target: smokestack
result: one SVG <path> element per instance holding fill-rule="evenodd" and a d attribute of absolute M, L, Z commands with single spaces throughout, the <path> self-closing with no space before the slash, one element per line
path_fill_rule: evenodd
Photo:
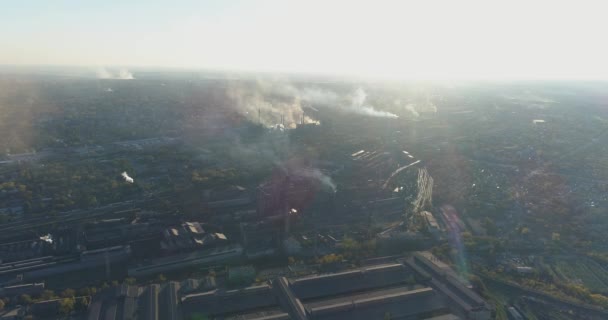
<path fill-rule="evenodd" d="M 248 245 L 248 241 L 246 233 L 244 229 L 244 226 L 245 224 L 241 222 L 239 225 L 241 233 L 242 239 L 242 240 L 244 247 L 247 247 Z"/>
<path fill-rule="evenodd" d="M 285 228 L 284 232 L 285 234 L 285 238 L 288 238 L 290 233 L 290 213 L 288 210 L 287 213 L 285 216 Z"/>

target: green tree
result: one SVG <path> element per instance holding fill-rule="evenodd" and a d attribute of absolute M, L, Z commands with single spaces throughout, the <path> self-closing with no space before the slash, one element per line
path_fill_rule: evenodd
<path fill-rule="evenodd" d="M 55 298 L 56 297 L 54 291 L 50 290 L 44 290 L 40 297 L 42 301 L 43 300 L 50 300 Z"/>
<path fill-rule="evenodd" d="M 75 295 L 75 290 L 71 289 L 72 288 L 67 288 L 61 293 L 61 297 L 64 298 L 73 298 Z"/>
<path fill-rule="evenodd" d="M 193 313 L 187 318 L 190 320 L 207 320 L 210 319 L 206 316 L 202 314 L 198 313 Z"/>
<path fill-rule="evenodd" d="M 89 297 L 78 297 L 80 298 L 76 298 L 75 305 L 75 310 L 79 310 L 83 311 L 86 310 L 90 302 L 89 299 Z"/>
<path fill-rule="evenodd" d="M 93 290 L 97 291 L 96 290 L 96 288 L 89 287 L 85 287 L 78 290 L 78 295 L 81 296 L 89 296 L 94 294 Z"/>
<path fill-rule="evenodd" d="M 3 310 L 5 306 L 5 302 L 2 300 L 0 300 L 0 310 Z"/>
<path fill-rule="evenodd" d="M 33 303 L 33 300 L 30 295 L 26 294 L 22 294 L 19 298 L 19 303 L 23 304 L 24 305 L 29 305 Z"/>
<path fill-rule="evenodd" d="M 65 315 L 69 315 L 74 309 L 75 305 L 75 299 L 73 298 L 65 298 L 60 300 L 60 307 L 59 309 L 61 314 Z"/>

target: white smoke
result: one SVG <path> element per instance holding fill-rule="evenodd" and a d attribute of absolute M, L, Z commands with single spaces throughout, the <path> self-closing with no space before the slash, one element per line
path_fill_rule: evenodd
<path fill-rule="evenodd" d="M 333 194 L 337 191 L 337 187 L 332 178 L 326 175 L 317 168 L 310 169 L 300 169 L 296 170 L 292 173 L 298 176 L 309 178 L 319 181 L 323 185 L 328 188 L 332 190 Z"/>
<path fill-rule="evenodd" d="M 416 109 L 415 105 L 410 103 L 408 105 L 407 103 L 406 107 L 405 107 L 407 111 L 411 112 L 413 116 L 417 118 L 418 117 L 420 116 L 419 112 Z"/>
<path fill-rule="evenodd" d="M 44 241 L 50 244 L 53 244 L 53 238 L 51 234 L 46 234 L 48 235 L 42 236 L 41 235 L 40 240 Z"/>
<path fill-rule="evenodd" d="M 113 73 L 107 69 L 102 67 L 99 67 L 96 73 L 98 79 L 111 79 L 130 80 L 135 79 L 135 78 L 131 72 L 126 69 L 120 69 L 117 73 Z"/>
<path fill-rule="evenodd" d="M 129 176 L 126 172 L 122 172 L 121 176 L 122 176 L 127 183 L 134 183 L 134 179 Z"/>
<path fill-rule="evenodd" d="M 372 116 L 377 117 L 397 118 L 399 117 L 395 114 L 385 111 L 376 110 L 373 106 L 369 105 L 365 105 L 367 97 L 366 92 L 362 88 L 358 88 L 354 94 L 352 98 L 352 103 L 350 107 L 346 109 L 359 114 Z"/>
<path fill-rule="evenodd" d="M 394 105 L 398 107 L 403 108 L 411 114 L 413 118 L 420 118 L 421 114 L 430 113 L 437 113 L 437 107 L 432 101 L 428 92 L 423 92 L 415 91 L 405 104 L 400 99 L 394 100 Z"/>
<path fill-rule="evenodd" d="M 119 69 L 118 79 L 122 79 L 126 80 L 135 79 L 132 73 L 126 69 L 121 69 L 120 71 Z"/>
<path fill-rule="evenodd" d="M 318 123 L 311 116 L 310 112 L 318 112 L 320 107 L 337 109 L 346 112 L 375 117 L 398 118 L 395 114 L 389 112 L 377 110 L 367 102 L 367 95 L 363 89 L 359 88 L 350 94 L 342 94 L 329 90 L 321 89 L 311 86 L 299 88 L 284 82 L 266 81 L 258 81 L 254 83 L 229 87 L 227 93 L 241 113 L 255 122 L 259 121 L 267 126 L 275 127 L 279 123 L 283 123 L 285 128 L 293 128 L 304 119 L 304 123 Z"/>

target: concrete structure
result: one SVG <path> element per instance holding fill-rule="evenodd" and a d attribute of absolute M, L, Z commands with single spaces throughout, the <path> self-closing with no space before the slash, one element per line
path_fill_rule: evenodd
<path fill-rule="evenodd" d="M 29 284 L 24 284 L 4 287 L 0 289 L 0 297 L 14 297 L 19 296 L 23 294 L 33 295 L 37 295 L 43 292 L 45 288 L 45 283 L 31 283 Z"/>
<path fill-rule="evenodd" d="M 178 226 L 174 226 L 163 230 L 163 238 L 160 244 L 162 250 L 167 252 L 188 251 L 216 245 L 227 242 L 227 237 L 221 233 L 210 233 L 205 231 L 200 222 L 186 222 Z"/>
<path fill-rule="evenodd" d="M 220 247 L 183 254 L 176 254 L 171 256 L 155 259 L 146 264 L 129 268 L 128 275 L 132 277 L 148 276 L 160 273 L 166 273 L 189 267 L 225 263 L 230 261 L 237 260 L 242 257 L 243 249 L 240 245 L 229 245 Z"/>
<path fill-rule="evenodd" d="M 436 220 L 431 212 L 427 211 L 421 211 L 420 214 L 424 220 L 427 230 L 433 237 L 438 238 L 440 237 L 441 231 L 441 230 Z"/>
<path fill-rule="evenodd" d="M 430 253 L 416 253 L 405 263 L 417 272 L 419 278 L 423 279 L 423 282 L 431 286 L 447 300 L 449 307 L 456 314 L 466 319 L 479 320 L 491 319 L 494 312 L 493 308 L 477 294 L 465 286 L 459 279 L 455 277 L 453 271 L 450 269 L 441 268 L 439 263 L 429 260 Z"/>
<path fill-rule="evenodd" d="M 29 280 L 44 279 L 47 277 L 72 272 L 81 271 L 96 267 L 106 266 L 110 264 L 123 263 L 127 261 L 131 255 L 131 251 L 129 246 L 118 246 L 82 252 L 79 257 L 75 255 L 59 257 L 45 257 L 9 263 L 0 264 L 0 279 L 22 275 L 22 280 Z"/>
<path fill-rule="evenodd" d="M 38 238 L 36 239 L 14 242 L 0 244 L 0 263 L 4 262 L 5 263 L 15 261 L 30 259 L 42 256 L 46 254 L 49 255 L 51 245 L 45 241 Z"/>
<path fill-rule="evenodd" d="M 182 296 L 182 305 L 185 316 L 196 313 L 228 319 L 381 319 L 388 315 L 394 318 L 412 318 L 444 320 L 466 319 L 462 312 L 454 310 L 451 303 L 446 303 L 445 295 L 437 289 L 429 285 L 432 278 L 424 271 L 417 271 L 406 264 L 394 262 L 331 274 L 310 276 L 302 278 L 290 279 L 279 277 L 268 284 L 236 290 L 225 291 L 219 290 Z M 470 300 L 476 300 L 469 296 L 473 292 L 456 292 Z M 410 284 L 415 277 L 423 280 L 418 284 Z M 427 277 L 421 277 L 419 273 L 425 273 Z M 467 287 L 460 288 L 470 291 Z M 474 319 L 486 319 L 480 317 Z"/>
<path fill-rule="evenodd" d="M 232 283 L 236 283 L 243 282 L 250 283 L 254 280 L 256 275 L 256 269 L 252 266 L 240 266 L 236 267 L 230 267 L 228 270 L 228 280 Z"/>
<path fill-rule="evenodd" d="M 181 283 L 173 282 L 149 285 L 144 287 L 124 286 L 109 289 L 96 295 L 89 308 L 89 319 L 187 319 L 199 314 L 212 319 L 231 319 L 266 320 L 299 319 L 327 320 L 350 319 L 359 320 L 391 318 L 402 319 L 454 320 L 463 319 L 490 319 L 492 315 L 491 309 L 486 302 L 452 276 L 450 271 L 429 260 L 428 255 L 418 253 L 409 258 L 396 257 L 385 263 L 337 273 L 290 279 L 280 276 L 269 282 L 260 285 L 232 290 L 220 289 L 205 290 L 200 280 L 190 279 Z"/>

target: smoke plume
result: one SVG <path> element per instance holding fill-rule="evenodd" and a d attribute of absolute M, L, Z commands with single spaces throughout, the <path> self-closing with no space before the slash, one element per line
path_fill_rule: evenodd
<path fill-rule="evenodd" d="M 394 113 L 378 110 L 367 102 L 367 94 L 361 87 L 350 93 L 342 93 L 310 86 L 301 88 L 286 83 L 263 81 L 258 81 L 254 83 L 234 85 L 228 88 L 228 96 L 240 112 L 254 121 L 259 121 L 268 126 L 273 127 L 282 124 L 287 128 L 292 128 L 303 119 L 305 123 L 317 123 L 305 111 L 312 111 L 317 112 L 319 107 L 336 109 L 346 112 L 375 117 L 398 118 Z"/>
<path fill-rule="evenodd" d="M 317 168 L 310 169 L 301 169 L 292 171 L 292 174 L 299 176 L 308 178 L 316 180 L 320 182 L 324 186 L 330 189 L 335 193 L 337 190 L 337 186 L 330 177 L 326 175 Z"/>
<path fill-rule="evenodd" d="M 107 69 L 102 67 L 97 70 L 96 74 L 98 79 L 111 79 L 130 80 L 135 79 L 132 73 L 126 69 L 121 69 L 119 70 L 115 73 L 113 73 Z"/>
<path fill-rule="evenodd" d="M 134 183 L 134 179 L 127 174 L 126 172 L 122 172 L 121 176 L 122 176 L 127 183 Z"/>
<path fill-rule="evenodd" d="M 362 88 L 358 88 L 354 94 L 352 99 L 352 103 L 351 107 L 346 109 L 349 109 L 355 113 L 377 117 L 398 118 L 398 116 L 392 113 L 384 111 L 377 110 L 372 106 L 365 104 L 367 98 L 367 94 L 365 92 Z"/>

